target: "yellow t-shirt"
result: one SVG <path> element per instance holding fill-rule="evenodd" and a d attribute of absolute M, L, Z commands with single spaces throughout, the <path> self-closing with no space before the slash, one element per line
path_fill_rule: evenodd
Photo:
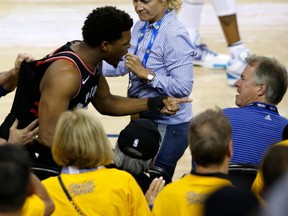
<path fill-rule="evenodd" d="M 142 191 L 133 177 L 127 172 L 115 169 L 99 168 L 101 169 L 77 174 L 60 174 L 63 182 L 69 193 L 80 210 L 87 216 L 104 216 L 108 215 L 119 216 L 124 215 L 122 216 L 136 215 L 147 216 L 151 215 L 151 212 Z M 55 212 L 51 215 L 68 216 L 78 215 L 72 204 L 68 200 L 57 178 L 58 177 L 51 177 L 42 181 L 55 204 Z"/>
<path fill-rule="evenodd" d="M 232 185 L 227 175 L 222 174 L 208 175 L 189 174 L 178 180 L 167 185 L 157 196 L 152 210 L 152 214 L 156 216 L 166 216 L 170 215 L 181 216 L 185 216 L 189 215 L 198 216 L 203 215 L 203 211 L 204 203 L 209 195 L 216 190 L 221 187 L 228 185 Z"/>
<path fill-rule="evenodd" d="M 36 195 L 32 195 L 28 197 L 27 197 L 23 207 L 22 210 L 22 215 L 25 216 L 43 216 L 45 211 L 45 205 L 43 201 L 37 196 Z"/>
<path fill-rule="evenodd" d="M 260 169 L 258 171 L 251 188 L 252 192 L 256 194 L 260 199 L 261 197 L 261 195 L 263 190 L 264 184 L 263 180 L 263 176 L 261 166 Z M 277 145 L 284 145 L 288 146 L 288 140 L 283 140 L 285 141 L 282 141 L 276 144 Z"/>

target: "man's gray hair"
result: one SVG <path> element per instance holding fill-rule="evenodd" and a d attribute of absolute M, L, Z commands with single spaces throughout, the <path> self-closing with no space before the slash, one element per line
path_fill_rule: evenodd
<path fill-rule="evenodd" d="M 152 162 L 152 159 L 147 160 L 135 159 L 122 153 L 118 146 L 118 144 L 116 144 L 115 149 L 115 158 L 114 160 L 115 164 L 117 167 L 126 171 L 133 175 L 137 175 L 144 172 L 147 172 Z"/>

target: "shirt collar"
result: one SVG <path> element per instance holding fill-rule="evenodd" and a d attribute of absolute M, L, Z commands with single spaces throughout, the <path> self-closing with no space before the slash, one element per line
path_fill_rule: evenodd
<path fill-rule="evenodd" d="M 61 173 L 64 174 L 77 174 L 87 172 L 94 171 L 98 169 L 105 167 L 103 166 L 99 166 L 95 168 L 92 168 L 80 169 L 73 166 L 66 166 L 62 168 Z"/>

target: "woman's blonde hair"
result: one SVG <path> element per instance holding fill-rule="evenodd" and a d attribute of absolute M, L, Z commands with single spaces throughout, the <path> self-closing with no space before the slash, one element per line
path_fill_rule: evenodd
<path fill-rule="evenodd" d="M 104 129 L 100 121 L 91 113 L 87 110 L 83 109 L 76 109 L 72 111 L 66 111 L 61 115 L 57 124 L 53 141 L 52 148 L 52 154 L 55 161 L 58 165 L 65 166 L 74 166 L 78 168 L 93 168 L 102 165 L 106 165 L 112 162 L 113 158 L 113 154 L 111 144 L 108 139 Z"/>
<path fill-rule="evenodd" d="M 174 9 L 177 14 L 180 10 L 183 2 L 182 0 L 181 0 L 167 0 L 168 7 L 171 9 Z"/>

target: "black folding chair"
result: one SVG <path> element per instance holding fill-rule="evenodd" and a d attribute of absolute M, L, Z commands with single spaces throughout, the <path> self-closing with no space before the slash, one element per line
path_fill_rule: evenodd
<path fill-rule="evenodd" d="M 152 165 L 149 169 L 148 171 L 150 175 L 151 179 L 153 179 L 157 177 L 158 178 L 162 176 L 165 181 L 165 185 L 167 185 L 167 184 L 172 182 L 172 180 L 168 173 L 163 168 L 158 166 Z"/>
<path fill-rule="evenodd" d="M 232 182 L 236 187 L 248 190 L 251 190 L 251 187 L 258 171 L 258 166 L 250 164 L 235 163 L 229 165 L 229 171 L 228 173 L 230 178 Z"/>
<path fill-rule="evenodd" d="M 40 167 L 31 167 L 31 171 L 41 180 L 43 180 L 50 177 L 54 176 L 58 176 L 60 173 L 61 172 L 52 169 Z"/>

